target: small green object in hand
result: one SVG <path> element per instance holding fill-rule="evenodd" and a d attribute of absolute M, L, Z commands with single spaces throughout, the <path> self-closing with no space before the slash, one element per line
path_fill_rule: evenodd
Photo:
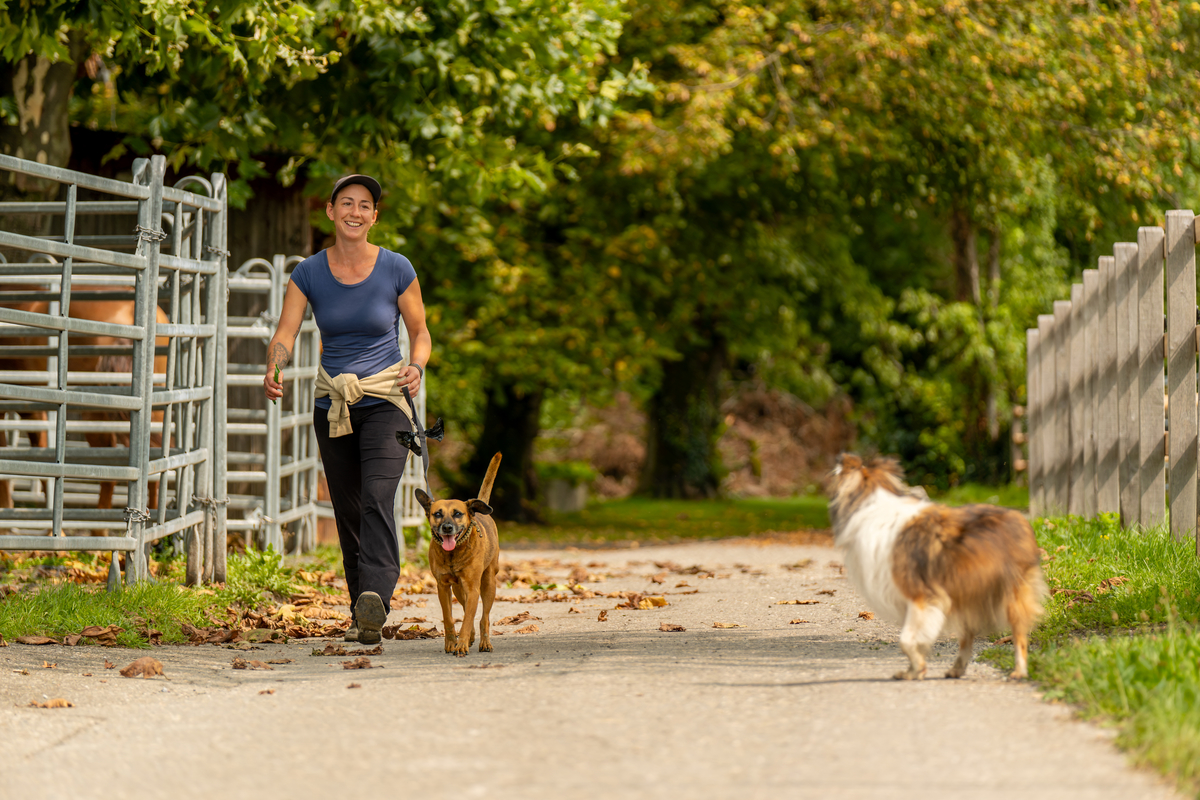
<path fill-rule="evenodd" d="M 275 364 L 275 371 L 273 380 L 278 383 L 280 378 L 280 368 L 279 364 Z M 276 404 L 276 399 L 272 399 L 272 404 Z"/>

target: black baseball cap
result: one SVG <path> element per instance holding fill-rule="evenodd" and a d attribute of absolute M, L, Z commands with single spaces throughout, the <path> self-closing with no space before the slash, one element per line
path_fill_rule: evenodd
<path fill-rule="evenodd" d="M 332 204 L 341 190 L 346 187 L 353 184 L 358 184 L 367 188 L 372 195 L 375 203 L 378 204 L 382 193 L 381 185 L 377 180 L 369 176 L 358 174 L 352 174 L 341 178 L 336 181 L 332 189 L 329 202 Z"/>

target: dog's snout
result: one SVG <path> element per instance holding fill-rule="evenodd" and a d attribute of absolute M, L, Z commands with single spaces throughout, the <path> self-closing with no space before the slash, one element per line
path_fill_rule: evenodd
<path fill-rule="evenodd" d="M 446 522 L 441 525 L 439 529 L 442 534 L 451 534 L 455 533 L 455 526 L 451 522 Z"/>

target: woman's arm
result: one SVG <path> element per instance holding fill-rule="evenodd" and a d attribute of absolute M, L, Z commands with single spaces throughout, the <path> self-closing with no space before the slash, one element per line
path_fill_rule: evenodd
<path fill-rule="evenodd" d="M 426 324 L 426 315 L 419 282 L 415 278 L 398 300 L 398 306 L 408 333 L 410 348 L 408 359 L 409 366 L 400 374 L 397 383 L 402 387 L 407 386 L 411 396 L 415 396 L 422 383 L 422 373 L 430 358 L 432 346 L 431 337 Z M 420 366 L 420 371 L 412 364 Z"/>
<path fill-rule="evenodd" d="M 283 383 L 275 380 L 274 373 L 277 366 L 281 370 L 290 360 L 296 338 L 300 329 L 308 303 L 307 298 L 293 281 L 289 281 L 277 329 L 268 346 L 266 372 L 264 379 L 265 396 L 273 402 L 283 395 Z"/>

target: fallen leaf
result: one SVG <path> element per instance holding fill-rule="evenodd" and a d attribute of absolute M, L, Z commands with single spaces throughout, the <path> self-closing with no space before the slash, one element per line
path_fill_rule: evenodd
<path fill-rule="evenodd" d="M 1008 644 L 1012 644 L 1012 635 L 1007 635 L 993 642 L 994 645 Z"/>
<path fill-rule="evenodd" d="M 275 694 L 276 690 L 274 689 L 266 689 L 259 691 L 258 695 L 271 695 Z"/>
<path fill-rule="evenodd" d="M 535 633 L 539 632 L 540 628 L 535 624 L 530 624 L 526 626 L 515 630 L 514 633 L 521 634 L 528 634 Z"/>
<path fill-rule="evenodd" d="M 93 674 L 89 672 L 87 673 L 81 673 L 82 676 L 87 677 L 91 677 L 92 675 Z"/>
<path fill-rule="evenodd" d="M 151 677 L 164 674 L 161 662 L 149 656 L 145 656 L 135 660 L 126 667 L 120 670 L 121 675 L 128 678 L 137 677 Z"/>
<path fill-rule="evenodd" d="M 365 657 L 359 657 L 349 661 L 343 662 L 342 665 L 344 669 L 369 669 L 373 668 L 369 658 Z"/>
<path fill-rule="evenodd" d="M 777 605 L 806 605 L 819 604 L 820 601 L 814 600 L 800 600 L 782 600 L 775 603 Z"/>
<path fill-rule="evenodd" d="M 830 589 L 826 589 L 824 590 L 820 590 L 816 593 L 821 595 L 825 595 L 832 596 L 836 594 L 836 590 Z"/>
<path fill-rule="evenodd" d="M 1098 586 L 1097 594 L 1105 593 L 1112 588 L 1128 582 L 1129 578 L 1122 576 L 1115 576 L 1104 580 L 1103 579 Z"/>
<path fill-rule="evenodd" d="M 323 650 L 317 649 L 312 649 L 312 656 L 343 656 L 347 655 L 345 648 L 339 644 L 328 643 Z"/>
<path fill-rule="evenodd" d="M 674 588 L 690 588 L 690 584 L 686 581 L 681 581 L 676 584 Z"/>
<path fill-rule="evenodd" d="M 115 664 L 111 663 L 105 658 L 104 667 L 107 671 L 115 668 Z"/>
<path fill-rule="evenodd" d="M 14 639 L 15 642 L 28 645 L 41 645 L 58 644 L 59 642 L 53 638 L 42 636 L 19 636 Z"/>
<path fill-rule="evenodd" d="M 638 603 L 636 607 L 640 610 L 649 610 L 655 608 L 664 607 L 670 604 L 664 596 L 651 596 L 642 598 Z"/>
<path fill-rule="evenodd" d="M 869 611 L 862 611 L 858 613 L 858 618 L 866 620 L 871 620 L 875 618 L 874 613 Z"/>
<path fill-rule="evenodd" d="M 47 709 L 56 708 L 67 708 L 75 706 L 72 702 L 62 698 L 55 698 L 42 703 L 34 701 L 28 705 L 31 707 Z"/>
<path fill-rule="evenodd" d="M 534 616 L 529 611 L 524 611 L 519 614 L 502 618 L 495 624 L 500 625 L 515 625 L 534 620 L 540 620 L 541 618 Z"/>
<path fill-rule="evenodd" d="M 42 668 L 45 669 L 53 669 L 57 667 L 57 662 L 52 663 L 47 661 L 43 661 Z"/>
<path fill-rule="evenodd" d="M 792 619 L 789 624 L 805 624 L 810 622 L 804 619 Z"/>
<path fill-rule="evenodd" d="M 597 621 L 602 622 L 607 622 L 607 610 L 601 610 L 598 615 Z"/>
<path fill-rule="evenodd" d="M 783 568 L 790 571 L 796 571 L 804 569 L 811 565 L 814 559 L 806 558 L 792 564 L 787 564 L 783 565 Z"/>
<path fill-rule="evenodd" d="M 65 637 L 62 643 L 67 646 L 75 646 L 84 638 L 79 634 L 70 634 Z"/>
<path fill-rule="evenodd" d="M 29 673 L 27 669 L 20 669 L 18 670 L 13 670 L 14 673 L 24 675 L 28 675 Z"/>
<path fill-rule="evenodd" d="M 472 669 L 485 669 L 502 668 L 507 665 L 500 663 L 486 663 L 484 664 L 475 664 L 463 665 L 459 668 Z"/>
<path fill-rule="evenodd" d="M 586 569 L 578 566 L 571 570 L 568 579 L 569 583 L 574 584 L 582 583 L 588 580 L 588 573 Z"/>
<path fill-rule="evenodd" d="M 656 584 L 660 584 L 664 583 L 668 573 L 663 572 L 655 575 L 650 576 L 650 581 Z"/>
<path fill-rule="evenodd" d="M 4 639 L 2 635 L 0 635 L 0 647 L 6 647 L 9 645 L 8 644 Z"/>
<path fill-rule="evenodd" d="M 248 661 L 239 657 L 235 657 L 232 661 L 232 669 L 243 670 L 249 669 L 256 670 L 273 670 L 273 667 L 261 661 L 255 660 Z"/>
<path fill-rule="evenodd" d="M 284 658 L 280 658 L 276 659 L 273 659 L 266 662 L 267 664 L 278 665 L 292 663 L 292 659 Z"/>
<path fill-rule="evenodd" d="M 735 623 L 717 622 L 713 622 L 713 628 L 738 628 L 745 627 L 741 624 Z"/>
<path fill-rule="evenodd" d="M 426 617 L 406 617 L 400 621 L 405 624 L 424 623 L 428 621 Z"/>
<path fill-rule="evenodd" d="M 658 630 L 666 632 L 682 632 L 686 631 L 685 626 L 663 622 Z"/>
<path fill-rule="evenodd" d="M 350 689 L 356 689 L 361 688 L 361 684 L 357 683 L 351 683 L 345 688 Z"/>
<path fill-rule="evenodd" d="M 579 609 L 575 607 L 570 607 L 572 608 L 569 608 L 567 613 L 570 614 L 580 614 L 582 613 Z"/>

